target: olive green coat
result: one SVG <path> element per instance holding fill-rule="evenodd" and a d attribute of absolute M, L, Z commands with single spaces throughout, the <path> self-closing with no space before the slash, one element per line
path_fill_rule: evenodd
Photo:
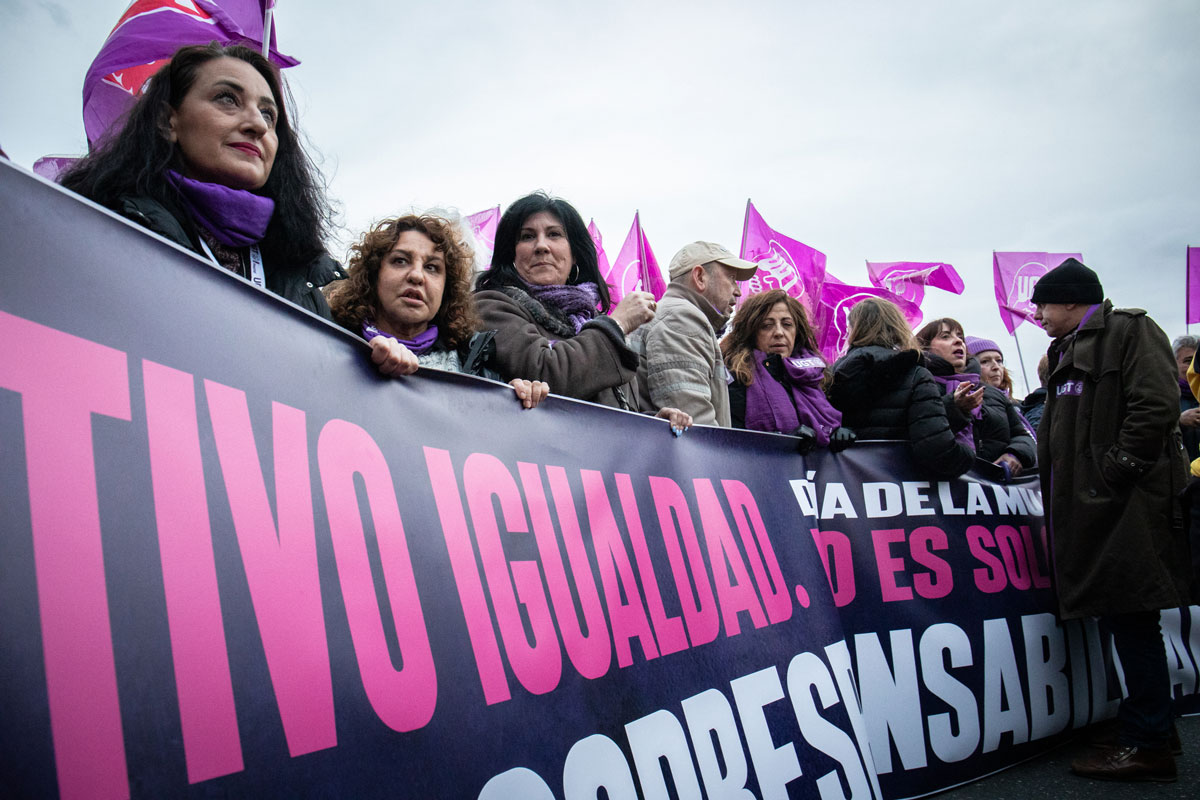
<path fill-rule="evenodd" d="M 1141 309 L 1114 309 L 1108 300 L 1072 334 L 1051 344 L 1047 403 L 1037 437 L 1042 488 L 1053 551 L 1055 582 L 1061 618 L 1097 616 L 1187 605 L 1189 557 L 1177 495 L 1186 481 L 1186 464 L 1179 431 L 1177 370 L 1166 335 Z"/>

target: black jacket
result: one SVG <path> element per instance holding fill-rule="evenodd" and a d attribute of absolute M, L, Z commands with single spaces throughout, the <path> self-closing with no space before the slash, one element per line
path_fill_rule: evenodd
<path fill-rule="evenodd" d="M 1047 393 L 1045 387 L 1039 387 L 1029 394 L 1022 402 L 1019 409 L 1026 419 L 1035 430 L 1038 428 L 1045 406 Z"/>
<path fill-rule="evenodd" d="M 264 269 L 267 289 L 283 298 L 328 320 L 333 319 L 321 288 L 334 280 L 346 277 L 337 264 L 327 253 L 323 253 L 306 265 L 291 269 L 274 263 L 264 255 Z M 177 244 L 203 256 L 204 252 L 194 225 L 181 213 L 173 212 L 157 201 L 147 197 L 126 197 L 117 211 L 127 218 Z"/>
<path fill-rule="evenodd" d="M 829 396 L 831 404 L 843 413 L 843 426 L 853 429 L 860 439 L 906 440 L 911 444 L 914 458 L 920 467 L 938 477 L 951 478 L 967 472 L 974 464 L 974 454 L 968 446 L 957 441 L 947 418 L 941 388 L 927 369 L 920 365 L 920 353 L 913 350 L 899 351 L 876 346 L 866 346 L 852 349 L 834 364 Z"/>
<path fill-rule="evenodd" d="M 942 397 L 952 429 L 958 431 L 971 422 L 976 454 L 982 461 L 993 462 L 1003 454 L 1010 453 L 1018 459 L 1024 468 L 1031 468 L 1036 462 L 1036 444 L 1026 431 L 1015 406 L 1001 390 L 985 384 L 980 419 L 973 419 L 957 407 L 952 395 L 942 392 Z M 932 353 L 924 352 L 924 363 L 933 375 L 949 378 L 956 373 L 948 361 Z M 966 372 L 979 373 L 979 364 L 973 359 L 966 364 Z"/>

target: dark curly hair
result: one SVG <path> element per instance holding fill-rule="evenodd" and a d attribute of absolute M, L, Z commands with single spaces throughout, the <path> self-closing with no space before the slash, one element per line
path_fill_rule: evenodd
<path fill-rule="evenodd" d="M 739 382 L 747 386 L 753 383 L 755 371 L 753 353 L 756 348 L 757 333 L 763 321 L 777 303 L 784 302 L 795 323 L 796 331 L 793 353 L 802 349 L 815 353 L 819 352 L 815 335 L 802 305 L 783 290 L 776 289 L 751 296 L 737 309 L 730 332 L 719 343 L 727 367 Z"/>
<path fill-rule="evenodd" d="M 365 233 L 351 248 L 346 279 L 332 284 L 328 291 L 328 299 L 335 321 L 360 336 L 363 320 L 379 318 L 377 286 L 382 262 L 405 231 L 417 231 L 427 236 L 444 258 L 446 273 L 445 287 L 440 308 L 432 321 L 438 327 L 440 336 L 454 349 L 467 342 L 478 327 L 471 287 L 474 253 L 460 226 L 440 216 L 411 214 L 381 221 Z"/>
<path fill-rule="evenodd" d="M 326 198 L 324 179 L 301 145 L 299 134 L 290 121 L 293 102 L 290 94 L 283 91 L 278 68 L 254 49 L 241 45 L 220 46 L 217 42 L 180 48 L 150 81 L 143 95 L 123 118 L 123 126 L 62 176 L 60 184 L 106 207 L 119 211 L 124 197 L 148 196 L 172 210 L 180 207 L 177 191 L 164 177 L 168 168 L 183 169 L 177 146 L 166 137 L 171 110 L 179 108 L 205 63 L 223 57 L 234 58 L 250 64 L 268 83 L 279 110 L 275 127 L 278 143 L 275 159 L 266 183 L 257 193 L 274 199 L 276 208 L 260 246 L 266 254 L 285 269 L 299 269 L 325 251 L 324 243 L 333 226 L 333 214 Z"/>
<path fill-rule="evenodd" d="M 562 224 L 572 253 L 573 268 L 567 284 L 596 283 L 601 308 L 606 314 L 612 306 L 608 286 L 600 274 L 595 245 L 578 211 L 566 201 L 539 191 L 525 196 L 512 203 L 505 211 L 497 226 L 491 268 L 478 276 L 476 290 L 495 289 L 508 285 L 519 285 L 519 277 L 515 267 L 515 250 L 522 226 L 532 216 L 541 212 L 548 212 Z"/>

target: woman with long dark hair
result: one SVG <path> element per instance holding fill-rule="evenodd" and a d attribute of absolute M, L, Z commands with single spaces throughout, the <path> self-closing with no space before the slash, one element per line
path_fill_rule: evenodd
<path fill-rule="evenodd" d="M 637 412 L 636 373 L 640 356 L 627 345 L 626 336 L 653 317 L 656 305 L 649 292 L 630 292 L 614 308 L 598 265 L 597 252 L 580 214 L 567 201 L 539 192 L 522 197 L 507 208 L 497 226 L 491 269 L 481 274 L 476 283 L 476 302 L 483 329 L 496 330 L 497 364 L 503 380 L 520 377 L 548 382 L 554 393 Z M 691 426 L 691 416 L 667 407 L 656 415 L 668 419 L 677 431 Z"/>
<path fill-rule="evenodd" d="M 1015 407 L 1003 392 L 981 379 L 979 362 L 968 352 L 962 325 L 952 318 L 941 318 L 926 324 L 915 335 L 924 352 L 925 365 L 944 390 L 944 402 L 951 425 L 962 442 L 975 450 L 977 457 L 1001 466 L 1007 474 L 1015 476 L 1036 463 L 1036 445 Z"/>
<path fill-rule="evenodd" d="M 733 380 L 729 387 L 732 427 L 789 434 L 800 437 L 806 446 L 817 445 L 839 450 L 854 442 L 854 432 L 841 426 L 842 415 L 830 405 L 823 390 L 826 367 L 803 307 L 783 290 L 775 289 L 748 298 L 737 311 L 731 331 L 720 343 L 725 362 Z"/>
<path fill-rule="evenodd" d="M 327 253 L 323 244 L 331 226 L 331 212 L 325 197 L 323 180 L 302 147 L 282 90 L 278 69 L 257 51 L 240 45 L 224 46 L 213 44 L 182 47 L 155 75 L 119 129 L 60 178 L 62 185 L 110 209 L 313 312 L 329 318 L 329 308 L 319 288 L 342 275 Z"/>
<path fill-rule="evenodd" d="M 929 371 L 922 364 L 922 354 L 902 313 L 896 305 L 884 299 L 871 297 L 854 304 L 848 315 L 848 352 L 834 364 L 828 393 L 832 405 L 842 411 L 842 423 L 853 429 L 860 439 L 903 440 L 910 444 L 914 459 L 921 468 L 938 477 L 951 478 L 967 472 L 974 464 L 974 451 L 965 444 L 957 440 L 948 420 L 941 389 Z"/>

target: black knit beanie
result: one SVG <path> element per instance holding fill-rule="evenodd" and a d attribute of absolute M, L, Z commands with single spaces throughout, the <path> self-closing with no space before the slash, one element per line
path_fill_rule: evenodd
<path fill-rule="evenodd" d="M 1102 286 L 1096 273 L 1075 258 L 1068 258 L 1057 267 L 1049 271 L 1038 280 L 1034 286 L 1031 302 L 1035 304 L 1048 303 L 1078 303 L 1095 304 L 1103 302 L 1104 295 Z"/>

